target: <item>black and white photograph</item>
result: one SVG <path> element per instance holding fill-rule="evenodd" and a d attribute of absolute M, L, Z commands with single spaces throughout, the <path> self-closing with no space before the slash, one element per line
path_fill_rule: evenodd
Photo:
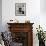
<path fill-rule="evenodd" d="M 15 15 L 18 16 L 26 16 L 26 3 L 16 3 L 15 6 Z"/>

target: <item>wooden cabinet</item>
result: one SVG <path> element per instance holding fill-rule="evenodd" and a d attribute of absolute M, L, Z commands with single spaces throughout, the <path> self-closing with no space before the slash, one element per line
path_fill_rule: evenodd
<path fill-rule="evenodd" d="M 33 46 L 33 30 L 31 29 L 33 29 L 32 25 L 34 24 L 32 23 L 6 23 L 9 25 L 8 29 L 9 27 L 9 31 L 11 31 L 13 39 L 15 40 L 12 40 L 19 43 L 23 43 L 23 45 L 21 46 Z"/>

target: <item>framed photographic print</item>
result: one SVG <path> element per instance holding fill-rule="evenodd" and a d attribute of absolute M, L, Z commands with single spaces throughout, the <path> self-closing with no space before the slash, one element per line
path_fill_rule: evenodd
<path fill-rule="evenodd" d="M 15 15 L 18 16 L 26 16 L 26 3 L 16 3 L 15 6 Z"/>

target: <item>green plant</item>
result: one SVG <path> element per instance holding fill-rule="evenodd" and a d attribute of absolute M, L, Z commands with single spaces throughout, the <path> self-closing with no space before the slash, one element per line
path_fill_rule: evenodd
<path fill-rule="evenodd" d="M 44 32 L 42 28 L 42 26 L 41 28 L 39 24 L 39 28 L 35 28 L 37 29 L 37 33 L 36 36 L 38 36 L 38 40 L 41 41 L 41 40 L 45 41 L 45 37 Z"/>

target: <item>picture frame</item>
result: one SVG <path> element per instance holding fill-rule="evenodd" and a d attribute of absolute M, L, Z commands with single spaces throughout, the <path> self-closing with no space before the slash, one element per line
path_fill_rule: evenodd
<path fill-rule="evenodd" d="M 18 16 L 26 16 L 26 3 L 16 3 L 15 6 L 15 15 Z"/>

